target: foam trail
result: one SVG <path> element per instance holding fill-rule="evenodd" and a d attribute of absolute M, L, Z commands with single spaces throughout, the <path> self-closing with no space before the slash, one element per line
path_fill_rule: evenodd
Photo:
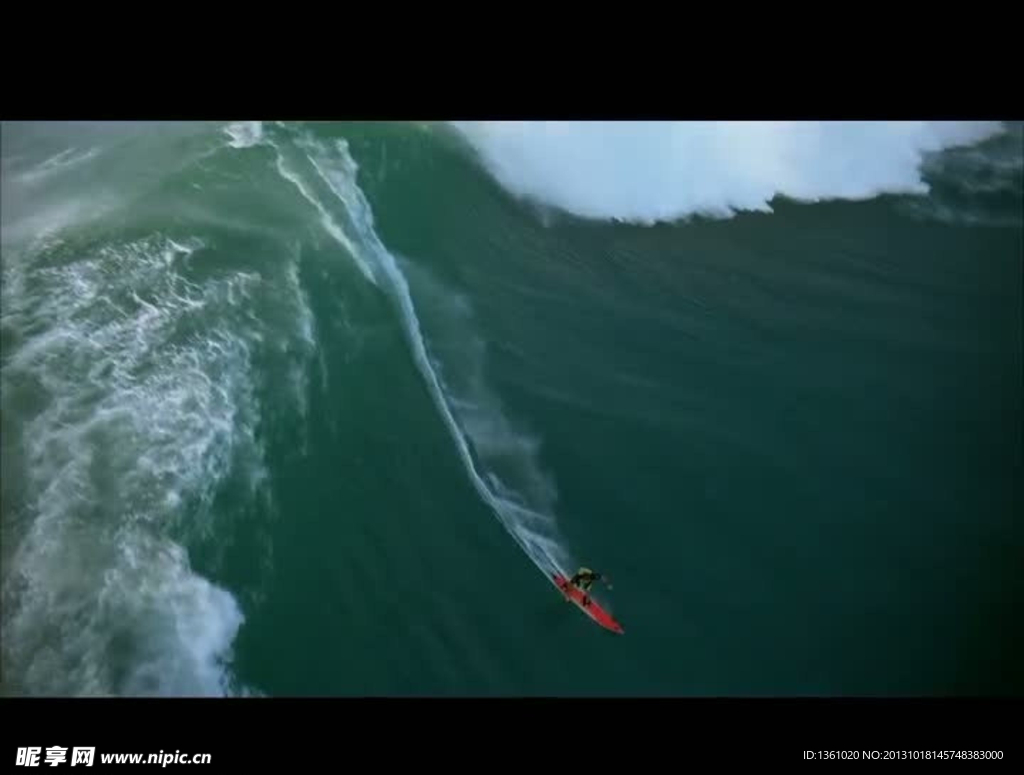
<path fill-rule="evenodd" d="M 310 202 L 318 211 L 321 217 L 321 223 L 326 231 L 352 256 L 363 275 L 370 281 L 376 283 L 376 279 L 372 269 L 363 258 L 360 252 L 334 220 L 328 211 L 317 198 L 310 188 L 306 186 L 298 175 L 288 165 L 278 152 L 277 161 L 277 167 L 279 174 L 294 185 L 306 200 Z"/>
<path fill-rule="evenodd" d="M 621 220 L 647 224 L 700 214 L 725 218 L 741 210 L 770 211 L 770 202 L 776 195 L 804 201 L 870 198 L 884 193 L 922 194 L 928 191 L 920 170 L 925 154 L 986 139 L 1002 131 L 998 122 L 454 122 L 453 127 L 469 142 L 488 171 L 513 195 L 586 218 Z"/>
<path fill-rule="evenodd" d="M 557 540 L 551 517 L 523 503 L 515 503 L 512 489 L 502 484 L 493 472 L 481 473 L 465 430 L 460 424 L 452 407 L 453 400 L 444 387 L 430 359 L 408 283 L 395 258 L 381 242 L 374 228 L 371 208 L 356 182 L 357 168 L 344 140 L 337 141 L 334 153 L 327 147 L 309 139 L 299 139 L 296 144 L 306 152 L 306 159 L 321 180 L 345 207 L 346 222 L 342 236 L 337 233 L 341 228 L 312 190 L 283 159 L 281 148 L 271 142 L 278 151 L 278 169 L 318 210 L 328 231 L 352 256 L 364 273 L 369 273 L 370 279 L 389 293 L 401 315 L 416 364 L 451 436 L 473 487 L 532 561 L 547 574 L 556 570 L 565 572 L 567 560 Z"/>
<path fill-rule="evenodd" d="M 58 174 L 77 166 L 94 158 L 98 155 L 100 149 L 95 147 L 77 153 L 75 148 L 69 148 L 54 155 L 40 163 L 36 167 L 18 175 L 16 179 L 26 183 L 34 183 L 45 179 L 52 175 Z"/>

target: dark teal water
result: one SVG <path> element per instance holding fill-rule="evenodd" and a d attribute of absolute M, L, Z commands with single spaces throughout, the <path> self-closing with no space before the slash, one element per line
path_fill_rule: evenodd
<path fill-rule="evenodd" d="M 1022 601 L 1022 181 L 1019 127 L 976 148 L 930 157 L 924 173 L 932 192 L 806 203 L 777 199 L 771 211 L 636 226 L 552 212 L 514 197 L 443 128 L 408 125 L 266 125 L 259 129 L 209 125 L 3 127 L 3 469 L 4 677 L 8 693 L 352 695 L 718 695 L 1019 693 Z M 562 600 L 545 573 L 583 565 L 609 573 L 614 587 L 596 592 L 626 628 L 623 637 L 604 632 Z"/>

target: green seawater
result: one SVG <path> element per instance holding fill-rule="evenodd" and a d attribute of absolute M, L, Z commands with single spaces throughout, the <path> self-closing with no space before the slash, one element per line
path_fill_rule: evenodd
<path fill-rule="evenodd" d="M 2 454 L 3 689 L 7 694 L 518 695 L 783 695 L 1018 694 L 1024 688 L 1022 434 L 1022 182 L 1019 126 L 984 143 L 978 158 L 953 150 L 930 169 L 931 192 L 809 202 L 775 200 L 771 211 L 641 224 L 579 218 L 520 199 L 495 180 L 453 131 L 432 124 L 264 123 L 260 126 L 207 124 L 3 125 Z M 547 574 L 584 565 L 608 573 L 614 586 L 594 592 L 622 623 L 625 635 L 606 633 L 561 598 Z"/>

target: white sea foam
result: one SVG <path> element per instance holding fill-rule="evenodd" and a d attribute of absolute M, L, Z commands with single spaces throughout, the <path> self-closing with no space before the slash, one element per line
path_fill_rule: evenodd
<path fill-rule="evenodd" d="M 216 488 L 230 472 L 241 471 L 257 483 L 264 478 L 261 447 L 254 433 L 259 418 L 251 356 L 263 337 L 251 303 L 265 282 L 256 273 L 236 272 L 195 284 L 174 269 L 176 262 L 203 253 L 203 240 L 152 236 L 129 243 L 99 245 L 72 257 L 60 252 L 5 261 L 4 329 L 19 340 L 9 353 L 3 371 L 4 433 L 21 478 L 20 510 L 31 515 L 17 531 L 7 525 L 3 593 L 3 659 L 7 681 L 26 694 L 219 694 L 247 689 L 234 685 L 229 666 L 232 643 L 245 618 L 232 594 L 195 572 L 179 538 L 207 529 Z M 285 271 L 284 300 L 294 304 L 298 340 L 313 336 L 296 276 Z M 282 294 L 278 287 L 267 289 L 277 300 Z"/>
<path fill-rule="evenodd" d="M 263 126 L 261 121 L 247 121 L 229 124 L 224 130 L 231 138 L 229 144 L 231 147 L 240 149 L 252 147 L 260 143 L 263 135 Z"/>
<path fill-rule="evenodd" d="M 473 147 L 487 170 L 513 195 L 586 218 L 649 223 L 679 219 L 698 214 L 725 217 L 742 210 L 767 211 L 776 195 L 804 201 L 869 198 L 884 193 L 923 193 L 928 191 L 920 170 L 926 153 L 979 141 L 1002 131 L 997 122 L 751 122 L 454 122 L 454 126 Z"/>

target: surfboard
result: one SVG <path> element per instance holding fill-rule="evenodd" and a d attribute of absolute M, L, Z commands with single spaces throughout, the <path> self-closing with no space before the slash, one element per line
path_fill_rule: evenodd
<path fill-rule="evenodd" d="M 565 597 L 575 603 L 577 607 L 600 626 L 618 634 L 623 634 L 624 630 L 609 612 L 602 608 L 591 595 L 588 605 L 583 605 L 584 592 L 575 586 L 570 586 L 567 579 L 559 573 L 553 573 L 552 578 Z"/>

